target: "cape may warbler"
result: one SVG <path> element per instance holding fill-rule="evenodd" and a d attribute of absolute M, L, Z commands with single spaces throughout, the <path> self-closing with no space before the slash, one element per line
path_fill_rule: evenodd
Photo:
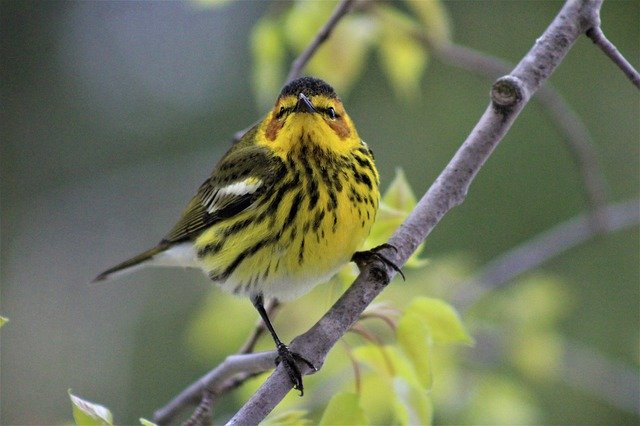
<path fill-rule="evenodd" d="M 101 273 L 95 281 L 108 279 L 142 266 L 153 265 L 196 267 L 201 269 L 220 287 L 229 292 L 250 297 L 276 342 L 279 355 L 277 360 L 283 362 L 295 388 L 302 392 L 303 384 L 295 359 L 310 363 L 290 351 L 280 340 L 273 329 L 263 306 L 264 296 L 284 300 L 299 296 L 330 277 L 352 258 L 370 232 L 379 204 L 379 178 L 371 151 L 358 135 L 354 125 L 332 87 L 320 79 L 304 77 L 290 83 L 283 88 L 271 112 L 230 148 L 187 206 L 178 222 L 157 246 Z"/>

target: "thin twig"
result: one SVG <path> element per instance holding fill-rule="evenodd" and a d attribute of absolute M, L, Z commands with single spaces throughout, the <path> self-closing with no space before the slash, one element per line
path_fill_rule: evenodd
<path fill-rule="evenodd" d="M 217 398 L 238 387 L 247 380 L 272 368 L 276 364 L 272 363 L 267 370 L 252 372 L 241 372 L 229 379 L 224 379 L 229 375 L 223 376 L 219 370 L 217 374 L 211 374 L 219 368 L 216 368 L 197 381 L 197 386 L 191 386 L 185 390 L 177 397 L 164 407 L 157 410 L 155 419 L 157 423 L 166 423 L 185 407 L 198 403 L 200 397 L 199 405 L 187 423 L 191 425 L 202 424 L 201 420 L 210 415 Z M 248 354 L 252 352 L 259 338 L 265 331 L 263 320 L 258 320 L 252 333 L 238 351 L 237 355 Z M 265 305 L 265 309 L 271 318 L 281 305 L 276 299 L 268 299 Z"/>
<path fill-rule="evenodd" d="M 376 318 L 381 320 L 388 325 L 391 330 L 395 331 L 397 324 L 397 319 L 392 319 L 391 317 L 378 313 L 366 312 L 361 316 L 360 320 L 365 320 L 371 318 Z"/>
<path fill-rule="evenodd" d="M 459 286 L 460 290 L 452 299 L 452 303 L 461 311 L 466 310 L 487 293 L 502 286 L 516 277 L 539 266 L 543 263 L 580 244 L 599 235 L 589 224 L 589 216 L 581 214 L 542 233 L 499 256 L 489 263 L 471 279 Z M 611 233 L 630 226 L 637 225 L 640 221 L 640 199 L 634 199 L 629 201 L 609 206 L 602 211 L 607 216 L 607 225 L 606 232 Z"/>
<path fill-rule="evenodd" d="M 618 50 L 613 43 L 608 40 L 599 26 L 595 26 L 586 31 L 586 35 L 619 67 L 636 87 L 640 89 L 640 74 L 634 68 Z"/>
<path fill-rule="evenodd" d="M 596 350 L 578 342 L 569 340 L 566 345 L 562 367 L 559 372 L 560 379 L 570 386 L 592 395 L 604 401 L 621 410 L 640 415 L 640 376 L 636 368 L 618 361 L 613 360 Z"/>
<path fill-rule="evenodd" d="M 380 346 L 384 345 L 383 344 L 382 340 L 375 334 L 371 332 L 364 327 L 358 323 L 354 323 L 348 331 L 353 332 L 359 335 L 366 340 L 376 345 Z"/>
<path fill-rule="evenodd" d="M 398 251 L 387 250 L 384 254 L 397 265 L 403 265 L 449 210 L 463 202 L 470 185 L 481 168 L 532 96 L 561 62 L 575 41 L 593 24 L 593 11 L 601 7 L 602 0 L 588 1 L 568 0 L 548 28 L 509 76 L 502 77 L 493 86 L 492 101 L 467 139 L 444 170 L 389 241 Z M 385 287 L 396 272 L 383 262 L 372 262 L 364 267 L 355 281 L 324 316 L 309 331 L 293 340 L 290 348 L 320 368 L 329 351 L 358 318 L 364 310 Z M 250 399 L 229 422 L 230 425 L 257 424 L 279 403 L 292 388 L 292 384 L 283 367 L 279 366 Z M 302 374 L 308 374 L 310 369 L 301 364 Z"/>
<path fill-rule="evenodd" d="M 345 351 L 351 363 L 354 373 L 355 390 L 356 394 L 361 395 L 361 387 L 362 375 L 360 365 L 353 355 L 353 351 L 350 345 L 343 339 L 341 341 L 345 347 Z"/>
<path fill-rule="evenodd" d="M 189 419 L 183 423 L 183 426 L 207 426 L 211 425 L 211 418 L 213 402 L 213 391 L 205 387 L 200 403 Z"/>
<path fill-rule="evenodd" d="M 320 30 L 319 30 L 314 39 L 307 47 L 293 62 L 286 80 L 286 84 L 301 76 L 302 70 L 315 53 L 322 43 L 324 43 L 340 20 L 350 11 L 354 0 L 342 0 L 336 7 L 328 20 Z"/>
<path fill-rule="evenodd" d="M 559 381 L 575 389 L 588 394 L 621 410 L 640 415 L 640 375 L 637 369 L 633 365 L 617 360 L 595 348 L 564 336 L 559 341 L 561 350 L 555 364 L 548 369 L 549 375 L 546 379 L 552 387 L 555 381 Z M 507 359 L 509 355 L 505 349 L 513 344 L 513 330 L 508 331 L 503 327 L 497 328 L 493 328 L 476 331 L 476 340 L 481 347 L 474 351 L 468 351 L 463 355 L 465 364 L 471 366 L 471 371 L 475 372 L 477 366 L 485 367 L 489 365 L 502 365 L 514 361 Z M 502 325 L 508 328 L 509 324 Z"/>
<path fill-rule="evenodd" d="M 215 394 L 222 388 L 228 385 L 228 380 L 232 379 L 238 374 L 258 374 L 272 369 L 274 365 L 274 360 L 277 355 L 275 351 L 236 355 L 232 355 L 228 357 L 219 365 L 197 381 L 184 390 L 166 405 L 154 413 L 154 419 L 157 424 L 168 424 L 174 417 L 184 406 L 192 404 L 197 404 L 206 388 Z"/>

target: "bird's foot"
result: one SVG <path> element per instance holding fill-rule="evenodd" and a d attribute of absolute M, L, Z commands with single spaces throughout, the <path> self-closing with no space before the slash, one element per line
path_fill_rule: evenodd
<path fill-rule="evenodd" d="M 303 384 L 301 371 L 297 365 L 298 361 L 302 362 L 314 371 L 317 371 L 316 367 L 309 361 L 300 355 L 291 351 L 285 344 L 279 343 L 277 346 L 278 356 L 275 361 L 277 365 L 282 363 L 293 385 L 294 389 L 300 391 L 300 396 L 303 396 Z"/>
<path fill-rule="evenodd" d="M 397 252 L 397 248 L 391 244 L 385 243 L 380 245 L 369 250 L 361 251 L 354 253 L 351 259 L 359 268 L 364 265 L 371 262 L 373 260 L 378 260 L 385 264 L 394 270 L 401 275 L 402 279 L 405 280 L 405 277 L 401 269 L 391 260 L 379 252 L 384 249 L 391 249 Z"/>

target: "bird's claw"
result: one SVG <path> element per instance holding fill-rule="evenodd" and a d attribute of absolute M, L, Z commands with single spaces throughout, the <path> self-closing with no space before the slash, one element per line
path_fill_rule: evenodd
<path fill-rule="evenodd" d="M 275 360 L 276 365 L 282 363 L 293 385 L 294 389 L 300 391 L 300 396 L 303 396 L 304 391 L 301 371 L 300 370 L 297 364 L 298 360 L 304 363 L 313 371 L 317 371 L 316 367 L 309 361 L 300 355 L 291 351 L 285 344 L 280 343 L 277 347 L 278 355 Z"/>
<path fill-rule="evenodd" d="M 391 260 L 379 252 L 384 249 L 391 249 L 397 252 L 397 248 L 391 244 L 385 243 L 380 245 L 369 250 L 361 251 L 354 253 L 351 260 L 359 266 L 366 263 L 371 261 L 371 259 L 375 259 L 380 261 L 384 263 L 390 267 L 394 270 L 405 280 L 405 277 L 400 267 L 399 267 Z"/>

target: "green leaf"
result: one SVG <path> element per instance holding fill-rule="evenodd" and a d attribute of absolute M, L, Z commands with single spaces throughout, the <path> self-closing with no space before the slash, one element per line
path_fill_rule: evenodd
<path fill-rule="evenodd" d="M 397 96 L 410 100 L 416 99 L 419 92 L 419 84 L 427 64 L 428 55 L 424 46 L 413 37 L 410 30 L 417 27 L 411 18 L 396 9 L 382 7 L 377 9 L 378 23 L 380 30 L 378 34 L 378 51 L 380 62 L 388 77 Z"/>
<path fill-rule="evenodd" d="M 416 198 L 407 180 L 404 172 L 401 168 L 397 168 L 395 177 L 383 195 L 374 225 L 366 242 L 364 247 L 375 247 L 386 242 L 393 233 L 403 222 L 416 205 Z M 418 256 L 422 253 L 423 243 L 416 250 L 406 263 L 405 266 L 412 268 L 416 268 L 424 266 L 429 261 Z"/>
<path fill-rule="evenodd" d="M 382 198 L 382 202 L 394 209 L 408 213 L 416 206 L 416 197 L 410 185 L 402 168 L 396 168 L 396 174 Z"/>
<path fill-rule="evenodd" d="M 390 346 L 382 346 L 370 344 L 366 344 L 358 347 L 353 350 L 353 355 L 355 359 L 369 366 L 380 375 L 386 376 L 390 378 L 394 376 L 396 371 L 390 352 Z"/>
<path fill-rule="evenodd" d="M 431 339 L 429 330 L 420 317 L 413 312 L 409 311 L 404 313 L 398 322 L 396 329 L 396 336 L 399 346 L 411 362 L 415 371 L 415 374 L 424 389 L 430 389 L 432 385 L 432 369 L 430 357 L 431 349 Z"/>
<path fill-rule="evenodd" d="M 323 414 L 319 424 L 321 426 L 344 425 L 368 425 L 369 423 L 364 413 L 359 404 L 359 397 L 356 393 L 342 392 L 333 396 L 329 402 Z"/>
<path fill-rule="evenodd" d="M 251 47 L 254 63 L 252 81 L 258 105 L 263 108 L 267 108 L 272 104 L 280 89 L 284 78 L 284 63 L 286 55 L 283 37 L 281 33 L 281 21 L 269 16 L 265 16 L 259 20 L 252 30 L 251 39 Z"/>
<path fill-rule="evenodd" d="M 72 403 L 73 415 L 76 425 L 86 425 L 90 426 L 99 425 L 113 425 L 113 420 L 111 412 L 105 407 L 101 405 L 84 400 L 72 394 L 70 389 L 68 393 Z"/>
<path fill-rule="evenodd" d="M 396 377 L 401 377 L 418 387 L 422 386 L 417 377 L 413 366 L 410 362 L 399 349 L 399 347 L 390 345 L 380 346 L 371 344 L 367 344 L 353 349 L 353 355 L 355 359 L 373 368 L 378 374 L 382 375 L 391 380 Z"/>
<path fill-rule="evenodd" d="M 427 64 L 427 54 L 424 48 L 412 38 L 397 32 L 393 33 L 389 31 L 387 36 L 383 38 L 379 45 L 379 55 L 381 64 L 387 75 L 397 96 L 409 100 L 413 100 L 417 99 L 420 92 L 420 88 L 419 84 Z"/>
<path fill-rule="evenodd" d="M 306 410 L 289 410 L 277 414 L 268 416 L 265 420 L 260 423 L 261 426 L 307 426 L 314 423 L 309 419 L 305 417 L 309 414 Z"/>
<path fill-rule="evenodd" d="M 139 420 L 141 425 L 144 426 L 157 426 L 156 424 L 144 418 L 140 418 Z"/>
<path fill-rule="evenodd" d="M 8 321 L 9 323 L 9 319 L 5 317 L 0 316 L 0 327 L 4 326 Z"/>
<path fill-rule="evenodd" d="M 395 393 L 397 400 L 394 406 L 396 415 L 399 419 L 401 424 L 406 425 L 431 425 L 433 412 L 432 401 L 427 391 L 401 378 L 396 378 L 393 383 Z"/>
<path fill-rule="evenodd" d="M 374 247 L 386 242 L 401 223 L 403 222 L 407 215 L 405 212 L 394 209 L 381 202 L 377 214 L 373 227 L 365 243 L 365 247 Z"/>
<path fill-rule="evenodd" d="M 446 9 L 440 0 L 404 0 L 409 7 L 421 21 L 429 38 L 434 43 L 439 44 L 450 41 L 451 35 L 450 21 Z"/>
<path fill-rule="evenodd" d="M 432 339 L 434 343 L 442 344 L 461 343 L 469 345 L 473 345 L 473 340 L 466 331 L 457 313 L 453 307 L 442 300 L 425 297 L 416 297 L 410 304 L 404 312 L 416 314 L 423 322 L 429 330 Z"/>

